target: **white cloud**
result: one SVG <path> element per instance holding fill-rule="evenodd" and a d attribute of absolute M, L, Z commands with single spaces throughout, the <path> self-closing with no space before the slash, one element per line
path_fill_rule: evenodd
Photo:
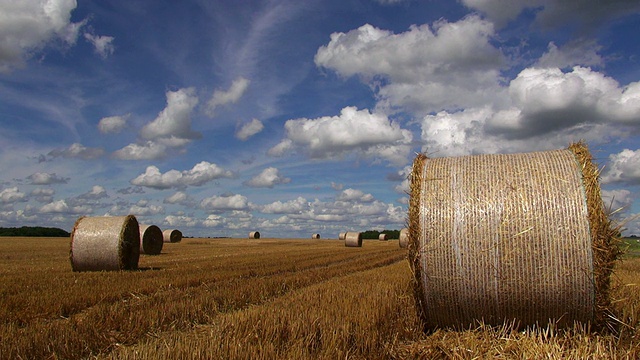
<path fill-rule="evenodd" d="M 150 204 L 146 202 L 140 202 L 130 207 L 129 213 L 138 216 L 147 216 L 161 214 L 165 212 L 163 206 Z"/>
<path fill-rule="evenodd" d="M 346 33 L 332 33 L 330 43 L 318 49 L 315 58 L 316 65 L 335 70 L 340 75 L 346 77 L 358 75 L 371 86 L 378 89 L 378 107 L 386 111 L 393 111 L 395 107 L 402 107 L 418 114 L 426 114 L 444 109 L 457 109 L 484 104 L 492 100 L 499 91 L 499 69 L 505 61 L 500 51 L 492 45 L 490 41 L 494 33 L 492 24 L 475 16 L 470 16 L 452 24 L 442 20 L 433 24 L 432 29 L 429 25 L 413 26 L 406 32 L 397 35 L 367 24 Z"/>
<path fill-rule="evenodd" d="M 59 200 L 57 201 L 43 205 L 39 210 L 40 213 L 52 213 L 75 214 L 84 214 L 91 213 L 91 209 L 87 207 L 83 206 L 69 207 L 65 200 Z"/>
<path fill-rule="evenodd" d="M 95 52 L 103 58 L 107 58 L 108 56 L 113 54 L 115 48 L 113 44 L 114 37 L 108 36 L 99 36 L 88 33 L 84 33 L 85 39 L 91 43 L 94 47 Z"/>
<path fill-rule="evenodd" d="M 192 227 L 197 225 L 198 223 L 197 219 L 188 216 L 180 215 L 169 215 L 164 218 L 164 224 L 173 227 Z"/>
<path fill-rule="evenodd" d="M 85 160 L 89 160 L 99 158 L 104 154 L 104 150 L 100 148 L 88 148 L 83 145 L 79 143 L 73 143 L 69 148 L 65 148 L 55 149 L 49 152 L 48 155 L 54 158 L 60 157 L 67 158 L 77 158 Z"/>
<path fill-rule="evenodd" d="M 125 127 L 130 114 L 122 116 L 117 116 L 105 117 L 100 120 L 98 124 L 98 128 L 100 132 L 105 134 L 118 133 L 122 131 Z"/>
<path fill-rule="evenodd" d="M 29 195 L 34 196 L 36 201 L 42 203 L 49 203 L 53 201 L 53 195 L 55 194 L 55 190 L 54 189 L 46 188 L 35 188 Z"/>
<path fill-rule="evenodd" d="M 71 12 L 77 7 L 76 0 L 50 0 L 46 1 L 34 0 L 0 0 L 0 72 L 5 72 L 16 66 L 21 66 L 26 58 L 55 39 L 60 39 L 69 44 L 74 44 L 77 38 L 78 30 L 78 25 L 70 23 Z"/>
<path fill-rule="evenodd" d="M 26 195 L 19 190 L 18 187 L 10 187 L 12 188 L 7 188 L 0 191 L 0 202 L 5 204 L 10 203 L 14 203 L 18 202 L 25 201 L 25 199 Z"/>
<path fill-rule="evenodd" d="M 203 199 L 200 204 L 201 208 L 206 210 L 217 211 L 240 210 L 247 210 L 250 205 L 247 198 L 243 195 L 235 194 L 236 195 L 222 196 L 214 196 Z"/>
<path fill-rule="evenodd" d="M 132 143 L 114 152 L 112 157 L 123 160 L 155 160 L 165 158 L 167 149 L 165 145 L 152 141 L 148 141 L 141 145 Z"/>
<path fill-rule="evenodd" d="M 260 187 L 273 188 L 275 185 L 288 183 L 292 180 L 279 174 L 279 169 L 272 167 L 270 167 L 265 169 L 259 174 L 243 184 L 252 187 Z"/>
<path fill-rule="evenodd" d="M 191 114 L 198 102 L 198 98 L 195 94 L 195 89 L 191 87 L 189 88 L 183 88 L 176 91 L 169 91 L 166 93 L 167 101 L 167 106 L 158 115 L 153 121 L 147 124 L 142 128 L 140 133 L 143 138 L 149 140 L 160 140 L 164 139 L 171 140 L 172 138 L 188 140 L 199 138 L 201 135 L 191 130 Z"/>
<path fill-rule="evenodd" d="M 207 112 L 209 116 L 213 117 L 216 109 L 220 106 L 225 105 L 231 103 L 236 103 L 242 96 L 247 89 L 250 83 L 250 80 L 240 77 L 235 79 L 232 84 L 228 91 L 219 90 L 215 90 L 211 98 L 207 104 Z"/>
<path fill-rule="evenodd" d="M 274 156 L 283 154 L 285 150 L 289 150 L 295 147 L 305 149 L 311 158 L 320 159 L 325 159 L 341 157 L 351 152 L 355 152 L 367 157 L 382 158 L 391 162 L 405 164 L 411 148 L 412 135 L 410 131 L 402 129 L 398 124 L 389 120 L 385 115 L 372 113 L 367 110 L 358 110 L 354 107 L 345 107 L 339 116 L 329 117 L 323 117 L 316 119 L 304 119 L 289 120 L 285 123 L 286 137 L 282 142 L 269 150 L 268 154 Z"/>
<path fill-rule="evenodd" d="M 609 161 L 605 166 L 601 178 L 603 184 L 615 183 L 640 184 L 640 150 L 623 149 L 620 153 L 609 155 Z"/>
<path fill-rule="evenodd" d="M 254 118 L 251 122 L 245 124 L 236 132 L 235 136 L 242 141 L 246 141 L 250 137 L 260 132 L 264 129 L 264 126 L 260 120 Z"/>
<path fill-rule="evenodd" d="M 171 195 L 163 200 L 164 203 L 173 204 L 181 204 L 185 205 L 193 203 L 193 199 L 186 194 L 185 192 L 181 191 L 177 191 L 177 192 Z"/>
<path fill-rule="evenodd" d="M 634 198 L 632 194 L 629 190 L 624 189 L 606 190 L 603 189 L 601 192 L 602 199 L 604 203 L 606 208 L 611 212 L 613 212 L 616 217 L 619 218 L 619 214 L 627 213 L 627 211 L 633 202 Z"/>
<path fill-rule="evenodd" d="M 284 202 L 278 201 L 266 205 L 261 208 L 262 213 L 277 214 L 287 214 L 300 213 L 308 209 L 310 205 L 306 199 L 302 197 L 297 198 L 289 201 Z"/>
<path fill-rule="evenodd" d="M 202 224 L 206 227 L 218 227 L 223 225 L 226 223 L 226 219 L 218 215 L 212 214 L 206 217 L 206 219 L 202 221 Z"/>
<path fill-rule="evenodd" d="M 188 186 L 200 186 L 215 179 L 224 178 L 229 178 L 233 177 L 233 173 L 209 162 L 202 161 L 189 170 L 182 171 L 174 170 L 170 170 L 163 174 L 160 171 L 156 166 L 148 166 L 144 174 L 138 176 L 130 181 L 132 185 L 144 186 L 159 189 L 178 188 Z"/>
<path fill-rule="evenodd" d="M 363 191 L 355 189 L 349 188 L 344 190 L 337 196 L 337 200 L 340 201 L 350 202 L 354 201 L 361 202 L 371 202 L 375 199 L 372 194 L 365 194 Z"/>
<path fill-rule="evenodd" d="M 536 63 L 536 67 L 547 68 L 563 68 L 572 67 L 577 65 L 588 66 L 604 66 L 604 59 L 598 53 L 602 47 L 594 41 L 578 41 L 565 44 L 562 48 L 558 48 L 554 42 L 549 43 L 547 52 L 541 56 Z"/>
<path fill-rule="evenodd" d="M 27 181 L 28 179 L 32 185 L 46 185 L 60 183 L 67 183 L 70 178 L 64 178 L 60 177 L 55 173 L 35 173 L 27 177 Z"/>

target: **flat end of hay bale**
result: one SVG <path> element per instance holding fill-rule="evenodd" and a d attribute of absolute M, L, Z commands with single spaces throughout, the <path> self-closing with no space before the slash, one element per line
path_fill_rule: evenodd
<path fill-rule="evenodd" d="M 162 230 L 158 226 L 154 225 L 140 225 L 140 249 L 141 253 L 148 255 L 157 255 L 161 253 L 163 246 L 164 242 L 164 238 Z"/>

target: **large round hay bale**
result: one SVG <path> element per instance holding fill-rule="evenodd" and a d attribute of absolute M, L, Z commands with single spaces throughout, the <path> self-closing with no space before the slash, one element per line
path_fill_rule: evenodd
<path fill-rule="evenodd" d="M 252 239 L 260 239 L 260 232 L 256 231 L 254 231 L 249 233 L 249 238 Z"/>
<path fill-rule="evenodd" d="M 402 248 L 407 248 L 409 240 L 408 228 L 405 228 L 401 229 L 399 237 L 399 247 Z"/>
<path fill-rule="evenodd" d="M 70 237 L 70 260 L 73 271 L 131 270 L 137 269 L 140 251 L 140 239 L 139 226 L 136 218 L 132 215 L 127 216 L 107 217 L 80 217 L 75 224 Z"/>
<path fill-rule="evenodd" d="M 163 247 L 164 239 L 163 232 L 158 226 L 154 225 L 139 225 L 140 239 L 140 252 L 149 255 L 157 255 L 161 253 Z"/>
<path fill-rule="evenodd" d="M 415 158 L 411 178 L 411 192 L 409 208 L 409 257 L 416 281 L 416 301 L 422 318 L 427 328 L 446 327 L 464 328 L 476 326 L 480 321 L 493 326 L 513 321 L 521 327 L 554 322 L 560 327 L 572 326 L 575 322 L 590 323 L 598 327 L 606 323 L 606 313 L 610 308 L 609 286 L 613 264 L 619 255 L 611 223 L 605 213 L 598 181 L 598 171 L 585 144 L 579 143 L 562 150 L 516 154 L 481 155 L 445 158 L 428 158 L 421 154 Z"/>
<path fill-rule="evenodd" d="M 346 232 L 345 235 L 345 246 L 348 247 L 362 247 L 362 234 L 359 232 Z"/>
<path fill-rule="evenodd" d="M 384 233 L 380 233 L 378 239 L 381 241 L 387 241 L 388 239 L 388 235 Z"/>
<path fill-rule="evenodd" d="M 312 239 L 320 239 L 320 234 L 318 233 L 314 234 L 312 234 Z"/>
<path fill-rule="evenodd" d="M 166 243 L 176 243 L 181 241 L 182 239 L 182 235 L 181 231 L 174 229 L 168 229 L 163 231 L 163 241 Z"/>
<path fill-rule="evenodd" d="M 345 240 L 346 234 L 346 232 L 343 232 L 339 233 L 339 240 Z"/>

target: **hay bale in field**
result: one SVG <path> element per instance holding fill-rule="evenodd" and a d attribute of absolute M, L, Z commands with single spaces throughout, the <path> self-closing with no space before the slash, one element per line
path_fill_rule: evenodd
<path fill-rule="evenodd" d="M 157 255 L 161 253 L 163 246 L 164 240 L 164 236 L 162 230 L 158 226 L 154 225 L 139 225 L 140 239 L 140 252 L 149 255 Z"/>
<path fill-rule="evenodd" d="M 139 226 L 136 218 L 132 215 L 113 217 L 81 217 L 76 221 L 70 237 L 70 260 L 73 271 L 131 270 L 137 269 L 140 251 L 140 239 Z"/>
<path fill-rule="evenodd" d="M 407 248 L 409 240 L 408 228 L 405 228 L 401 229 L 399 237 L 399 247 L 402 248 Z"/>
<path fill-rule="evenodd" d="M 378 239 L 381 241 L 387 241 L 388 239 L 388 235 L 383 233 L 380 233 Z"/>
<path fill-rule="evenodd" d="M 362 234 L 359 232 L 346 232 L 345 235 L 345 246 L 348 247 L 362 247 Z"/>
<path fill-rule="evenodd" d="M 562 150 L 517 154 L 480 155 L 448 158 L 428 158 L 420 153 L 413 162 L 409 211 L 409 258 L 415 277 L 415 291 L 419 312 L 427 328 L 447 327 L 464 328 L 476 326 L 479 320 L 492 326 L 514 321 L 522 327 L 554 321 L 560 327 L 570 326 L 575 322 L 590 323 L 598 327 L 607 325 L 606 313 L 610 308 L 610 277 L 614 262 L 619 256 L 614 230 L 605 213 L 598 181 L 598 170 L 585 144 L 579 143 Z"/>
<path fill-rule="evenodd" d="M 163 241 L 166 243 L 176 243 L 181 241 L 182 239 L 182 232 L 176 229 L 168 229 L 163 231 Z"/>
<path fill-rule="evenodd" d="M 312 234 L 312 239 L 320 239 L 320 234 L 316 233 L 317 234 Z"/>
<path fill-rule="evenodd" d="M 346 232 L 343 232 L 339 233 L 339 240 L 345 240 L 346 234 Z"/>
<path fill-rule="evenodd" d="M 254 231 L 249 233 L 249 238 L 252 239 L 260 239 L 260 232 L 256 231 Z"/>

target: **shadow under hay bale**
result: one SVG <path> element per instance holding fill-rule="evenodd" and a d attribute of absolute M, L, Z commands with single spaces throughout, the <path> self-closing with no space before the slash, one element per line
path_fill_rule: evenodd
<path fill-rule="evenodd" d="M 252 232 L 249 233 L 249 238 L 252 239 L 260 239 L 260 232 L 256 231 Z"/>
<path fill-rule="evenodd" d="M 181 231 L 174 229 L 168 229 L 163 231 L 163 242 L 168 243 L 176 243 L 181 241 L 182 239 L 182 235 Z"/>
<path fill-rule="evenodd" d="M 157 255 L 161 253 L 163 247 L 164 239 L 163 232 L 158 226 L 154 225 L 139 225 L 140 235 L 140 252 L 149 255 Z"/>
<path fill-rule="evenodd" d="M 610 277 L 614 263 L 620 254 L 615 239 L 615 231 L 605 213 L 598 181 L 598 171 L 585 144 L 577 143 L 564 150 L 517 154 L 480 155 L 448 158 L 428 158 L 421 154 L 415 158 L 411 178 L 411 194 L 409 208 L 409 258 L 415 277 L 415 292 L 418 311 L 427 328 L 449 327 L 464 328 L 476 326 L 479 321 L 490 326 L 513 322 L 521 327 L 547 324 L 550 320 L 560 327 L 572 326 L 576 322 L 589 323 L 598 328 L 608 325 L 606 315 L 610 308 Z"/>
<path fill-rule="evenodd" d="M 362 247 L 362 234 L 359 232 L 346 232 L 345 235 L 345 246 L 348 247 Z"/>
<path fill-rule="evenodd" d="M 401 229 L 399 237 L 399 247 L 402 248 L 407 248 L 409 240 L 408 229 L 409 228 L 404 228 L 402 229 Z"/>
<path fill-rule="evenodd" d="M 136 218 L 132 215 L 116 217 L 81 217 L 76 221 L 71 235 L 70 256 L 72 271 L 132 270 L 137 269 L 140 251 L 140 239 L 139 226 Z"/>

